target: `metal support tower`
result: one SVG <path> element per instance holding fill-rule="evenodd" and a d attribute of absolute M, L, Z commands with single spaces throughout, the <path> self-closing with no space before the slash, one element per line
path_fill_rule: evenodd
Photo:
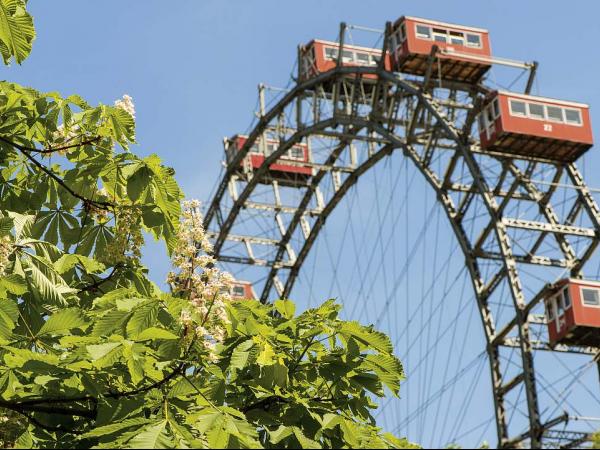
<path fill-rule="evenodd" d="M 436 80 L 436 64 L 440 63 L 432 52 L 426 77 L 410 77 L 384 70 L 382 62 L 377 68 L 344 66 L 341 59 L 333 70 L 297 84 L 267 110 L 264 105 L 264 86 L 261 86 L 261 110 L 257 121 L 241 151 L 231 160 L 205 215 L 205 228 L 213 235 L 215 257 L 222 261 L 265 267 L 265 281 L 260 298 L 264 303 L 276 296 L 288 296 L 309 253 L 328 217 L 363 174 L 394 152 L 401 152 L 431 185 L 460 245 L 472 282 L 485 335 L 495 406 L 498 446 L 502 448 L 578 445 L 590 436 L 556 430 L 568 421 L 568 414 L 551 417 L 541 417 L 534 356 L 537 350 L 576 352 L 595 355 L 597 350 L 568 347 L 551 348 L 545 343 L 532 339 L 531 328 L 545 322 L 531 313 L 543 298 L 544 287 L 534 296 L 526 295 L 519 271 L 525 266 L 565 269 L 572 277 L 581 277 L 584 266 L 600 242 L 600 211 L 575 164 L 564 164 L 542 159 L 515 157 L 509 154 L 482 151 L 473 132 L 475 119 L 489 90 L 482 83 L 471 85 Z M 293 204 L 282 202 L 282 187 L 268 179 L 268 167 L 296 144 L 310 141 L 314 174 L 309 180 L 294 186 L 297 201 Z M 280 145 L 251 176 L 241 176 L 238 169 L 252 145 L 261 142 L 266 136 L 277 139 Z M 507 400 L 521 385 L 526 395 L 527 430 L 510 430 L 507 418 L 513 407 Z M 507 285 L 514 314 L 510 320 L 499 322 L 489 302 L 502 284 Z M 560 216 L 553 205 L 558 184 L 564 177 L 574 193 L 566 215 Z M 519 353 L 520 371 L 508 377 L 503 369 L 501 355 L 507 348 Z M 250 214 L 273 225 L 253 234 L 243 235 L 237 232 Z M 477 204 L 485 210 L 485 217 L 477 221 L 474 232 L 464 227 L 465 219 L 473 215 Z M 552 181 L 542 186 L 533 180 L 541 172 Z M 345 27 L 342 23 L 339 43 L 340 55 L 344 45 Z M 529 217 L 514 217 L 509 214 L 520 207 Z M 530 90 L 538 63 L 533 66 L 526 90 Z M 271 184 L 272 199 L 265 201 L 265 186 Z M 491 276 L 485 276 L 482 267 L 495 267 Z M 383 47 L 385 53 L 390 27 L 388 23 Z"/>

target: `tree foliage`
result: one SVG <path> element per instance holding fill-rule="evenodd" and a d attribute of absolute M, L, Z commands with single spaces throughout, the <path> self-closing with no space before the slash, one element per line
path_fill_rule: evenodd
<path fill-rule="evenodd" d="M 111 105 L 92 106 L 79 97 L 40 92 L 8 82 L 0 82 L 0 394 L 1 446 L 27 448 L 140 448 L 231 447 L 235 448 L 408 447 L 412 445 L 378 429 L 372 415 L 376 397 L 398 395 L 403 372 L 388 337 L 370 327 L 338 319 L 340 308 L 332 301 L 297 315 L 292 301 L 282 299 L 269 307 L 253 301 L 230 301 L 226 288 L 230 279 L 212 267 L 214 260 L 200 251 L 211 251 L 193 209 L 180 210 L 182 195 L 171 168 L 165 167 L 156 155 L 141 159 L 129 150 L 135 142 L 134 105 L 127 96 Z M 30 51 L 34 35 L 33 22 L 21 0 L 0 0 L 0 49 L 6 64 L 12 57 L 20 64 Z M 140 259 L 144 233 L 164 241 L 178 271 L 170 277 L 171 293 L 163 292 L 149 280 Z"/>

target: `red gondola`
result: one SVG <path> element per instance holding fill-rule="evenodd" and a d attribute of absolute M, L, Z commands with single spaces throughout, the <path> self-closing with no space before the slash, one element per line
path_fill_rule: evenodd
<path fill-rule="evenodd" d="M 551 347 L 560 344 L 600 347 L 600 282 L 596 282 L 572 279 L 565 279 L 557 283 L 545 300 L 549 334 Z"/>
<path fill-rule="evenodd" d="M 247 300 L 251 299 L 256 300 L 256 295 L 253 288 L 252 283 L 245 281 L 236 280 L 233 284 L 231 288 L 230 295 L 233 300 Z"/>
<path fill-rule="evenodd" d="M 335 42 L 324 41 L 320 40 L 313 40 L 301 47 L 300 54 L 301 67 L 300 74 L 300 81 L 304 81 L 312 78 L 317 75 L 328 71 L 335 68 L 337 64 L 339 48 L 339 44 Z M 377 49 L 348 45 L 344 44 L 342 51 L 342 66 L 355 66 L 376 67 L 381 57 L 382 51 Z M 386 70 L 391 70 L 391 61 L 388 53 L 384 62 L 384 66 Z M 363 79 L 374 80 L 378 77 L 374 74 L 366 74 Z"/>
<path fill-rule="evenodd" d="M 394 23 L 392 30 L 391 39 L 392 66 L 394 71 L 418 75 L 425 75 L 428 67 L 428 59 L 434 45 L 439 48 L 434 64 L 432 75 L 449 81 L 466 82 L 473 83 L 479 81 L 491 66 L 491 51 L 488 30 L 411 17 L 403 16 Z"/>
<path fill-rule="evenodd" d="M 268 176 L 264 178 L 266 183 L 275 180 L 284 185 L 292 186 L 299 183 L 305 183 L 308 178 L 313 175 L 313 170 L 312 166 L 308 165 L 311 161 L 309 149 L 306 143 L 294 144 L 285 154 L 269 167 Z M 277 140 L 266 139 L 262 142 L 257 140 L 240 164 L 240 174 L 245 170 L 255 171 L 264 164 L 265 158 L 277 150 L 279 144 Z M 228 163 L 230 162 L 238 151 L 243 147 L 246 142 L 248 137 L 243 135 L 236 135 L 231 138 L 225 140 L 225 150 Z"/>
<path fill-rule="evenodd" d="M 593 145 L 592 132 L 588 105 L 571 102 L 500 91 L 492 94 L 479 117 L 479 132 L 482 149 L 486 149 L 523 156 L 544 158 L 555 161 L 568 162 L 575 161 Z"/>

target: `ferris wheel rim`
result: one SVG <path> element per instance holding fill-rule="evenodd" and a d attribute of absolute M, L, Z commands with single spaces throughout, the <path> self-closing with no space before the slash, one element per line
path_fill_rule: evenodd
<path fill-rule="evenodd" d="M 206 228 L 218 215 L 219 205 L 225 192 L 227 183 L 235 168 L 247 154 L 251 146 L 265 131 L 273 119 L 288 105 L 313 87 L 348 76 L 360 77 L 369 74 L 377 75 L 377 83 L 383 82 L 392 84 L 418 98 L 420 104 L 430 112 L 454 140 L 478 185 L 478 194 L 483 197 L 490 216 L 497 223 L 492 231 L 496 233 L 499 243 L 504 240 L 500 217 L 497 217 L 497 206 L 494 199 L 489 195 L 490 189 L 481 175 L 471 150 L 474 146 L 442 116 L 434 99 L 416 85 L 380 68 L 340 66 L 314 78 L 298 84 L 261 118 L 248 137 L 247 141 L 230 163 L 221 181 L 221 186 L 214 197 L 205 220 Z M 299 129 L 265 160 L 262 167 L 256 170 L 253 178 L 236 201 L 227 218 L 219 224 L 219 236 L 215 245 L 217 257 L 235 221 L 237 215 L 270 165 L 292 146 L 322 128 L 343 125 L 354 131 L 366 128 L 390 141 L 387 153 L 401 147 L 405 155 L 410 157 L 410 145 L 387 131 L 378 123 L 369 119 L 339 116 Z M 520 338 L 519 346 L 523 357 L 524 377 L 528 394 L 530 429 L 527 436 L 520 436 L 521 440 L 530 439 L 533 447 L 538 446 L 541 435 L 548 424 L 541 424 L 536 394 L 535 379 L 526 319 L 523 323 L 522 310 L 526 307 L 522 291 L 512 293 L 515 300 L 515 326 L 519 328 Z M 487 341 L 488 357 L 495 386 L 502 377 L 497 368 L 499 361 L 492 348 L 497 342 L 497 334 L 488 310 L 482 303 L 479 307 Z M 450 202 L 442 200 L 443 192 L 436 190 L 439 202 L 449 218 L 468 265 L 473 246 L 458 226 L 454 226 L 452 216 L 456 212 L 449 209 Z M 520 285 L 519 277 L 511 247 L 506 247 L 500 255 L 504 263 L 504 271 L 497 282 L 507 277 L 513 277 L 513 285 Z M 497 417 L 499 442 L 503 447 L 515 443 L 502 428 L 503 419 Z M 494 282 L 489 286 L 478 286 L 476 277 L 479 270 L 476 264 L 468 269 L 477 295 L 483 294 L 477 290 L 494 288 Z M 578 174 L 575 163 L 569 163 L 566 167 L 572 177 Z M 291 272 L 297 274 L 301 270 L 303 259 L 299 258 Z M 291 292 L 294 280 L 291 276 L 286 283 L 284 294 Z M 282 254 L 290 234 L 286 233 L 279 245 Z M 470 94 L 474 97 L 477 93 L 488 92 L 481 86 L 476 90 L 471 90 Z M 428 182 L 435 188 L 427 174 L 421 170 Z M 300 254 L 305 257 L 310 251 L 310 247 Z M 269 280 L 277 269 L 273 266 Z M 261 297 L 269 294 L 266 287 Z M 360 172 L 351 184 L 357 183 Z M 375 160 L 365 171 L 377 164 Z M 508 386 L 496 386 L 506 390 Z M 497 404 L 499 395 L 494 395 Z M 337 201 L 343 199 L 343 192 Z M 313 241 L 317 238 L 319 226 Z M 334 204 L 329 210 L 336 209 Z"/>

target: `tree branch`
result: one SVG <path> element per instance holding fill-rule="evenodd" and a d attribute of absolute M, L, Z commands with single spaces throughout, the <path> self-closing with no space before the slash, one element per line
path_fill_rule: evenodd
<path fill-rule="evenodd" d="M 39 152 L 39 150 L 30 148 L 13 142 L 2 136 L 0 136 L 0 141 L 4 142 L 20 150 L 23 155 L 39 169 L 55 181 L 72 196 L 82 201 L 86 207 L 93 206 L 100 209 L 108 210 L 115 206 L 111 203 L 91 200 L 79 194 L 67 185 L 63 180 L 34 158 L 31 154 L 32 151 Z"/>
<path fill-rule="evenodd" d="M 34 412 L 65 415 L 83 417 L 93 419 L 96 417 L 96 411 L 87 409 L 85 410 L 53 406 L 46 406 L 33 404 L 13 403 L 0 400 L 0 406 L 14 411 L 19 413 Z"/>
<path fill-rule="evenodd" d="M 116 263 L 112 270 L 105 278 L 101 278 L 92 283 L 89 284 L 80 289 L 79 289 L 78 293 L 89 292 L 87 291 L 92 291 L 98 288 L 103 284 L 109 281 L 116 274 L 117 270 L 122 267 L 122 263 Z"/>

